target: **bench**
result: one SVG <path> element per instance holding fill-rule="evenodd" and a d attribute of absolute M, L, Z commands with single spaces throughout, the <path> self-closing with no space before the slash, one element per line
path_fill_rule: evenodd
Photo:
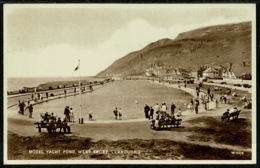
<path fill-rule="evenodd" d="M 159 127 L 156 127 L 155 125 L 155 121 L 157 120 L 152 120 L 151 123 L 151 129 L 155 129 L 157 130 L 162 129 L 166 129 L 175 127 L 179 127 L 181 124 L 182 119 L 176 119 L 166 120 L 168 119 L 164 120 L 160 119 L 159 122 Z"/>
<path fill-rule="evenodd" d="M 66 133 L 71 133 L 70 131 L 70 127 L 66 124 L 68 123 L 59 123 L 55 122 L 49 123 L 50 122 L 44 123 L 37 122 L 33 124 L 37 125 L 36 129 L 37 127 L 38 129 L 38 133 L 39 131 L 40 133 L 42 128 L 46 128 L 49 133 L 54 132 L 56 132 L 56 129 L 60 128 L 60 133 L 63 128 L 63 132 Z"/>
<path fill-rule="evenodd" d="M 241 110 L 238 110 L 238 111 L 230 113 L 225 112 L 221 117 L 222 122 L 223 121 L 228 120 L 229 121 L 232 117 L 232 120 L 238 119 L 239 113 L 240 115 Z"/>

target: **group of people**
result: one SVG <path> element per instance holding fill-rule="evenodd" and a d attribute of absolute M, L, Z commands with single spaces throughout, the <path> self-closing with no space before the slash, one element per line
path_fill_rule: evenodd
<path fill-rule="evenodd" d="M 115 120 L 122 120 L 122 110 L 120 107 L 118 110 L 117 106 L 113 111 L 115 118 Z"/>
<path fill-rule="evenodd" d="M 168 111 L 168 107 L 167 107 L 166 103 L 162 103 L 160 106 L 157 102 L 154 108 L 151 105 L 150 107 L 146 104 L 144 108 L 145 118 L 146 118 L 152 121 L 152 123 L 154 123 L 155 128 L 159 128 L 160 126 L 175 120 L 180 118 L 182 115 L 182 113 L 180 107 L 176 115 L 175 114 L 176 105 L 173 103 L 171 104 L 170 113 L 166 112 Z M 155 118 L 153 117 L 154 113 L 155 111 Z"/>
<path fill-rule="evenodd" d="M 50 116 L 48 112 L 47 112 L 43 115 L 42 116 L 41 125 L 45 125 L 46 129 L 47 127 L 48 132 L 56 132 L 56 129 L 59 128 L 60 128 L 60 133 L 62 129 L 67 130 L 69 131 L 67 132 L 70 132 L 70 128 L 67 124 L 67 122 L 68 122 L 66 118 L 65 117 L 63 121 L 62 122 L 60 117 L 54 116 L 54 115 L 52 112 Z M 66 132 L 65 130 L 64 132 Z"/>
<path fill-rule="evenodd" d="M 75 122 L 73 111 L 73 108 L 71 108 L 68 106 L 66 106 L 64 110 L 65 120 L 68 122 Z"/>
<path fill-rule="evenodd" d="M 199 106 L 200 103 L 198 99 L 194 98 L 195 99 L 190 99 L 190 101 L 187 107 L 190 111 L 191 113 L 194 112 L 196 113 L 194 114 L 198 114 L 198 110 Z"/>
<path fill-rule="evenodd" d="M 18 101 L 18 114 L 20 115 L 24 115 L 24 110 L 25 112 L 26 108 L 28 108 L 29 112 L 29 118 L 32 118 L 33 109 L 33 105 L 29 103 L 31 102 L 28 100 L 28 105 L 27 107 L 25 103 L 23 100 L 22 103 L 19 99 Z"/>
<path fill-rule="evenodd" d="M 167 103 L 162 103 L 160 107 L 158 103 L 156 103 L 155 107 L 149 106 L 146 104 L 144 108 L 145 118 L 151 120 L 149 119 L 154 119 L 154 113 L 155 111 L 156 115 L 165 116 L 167 116 L 167 112 L 168 108 L 166 104 Z M 173 102 L 171 105 L 171 114 L 168 115 L 172 117 L 173 117 L 175 112 L 176 106 Z M 181 111 L 180 107 L 177 115 L 180 116 L 182 115 Z"/>

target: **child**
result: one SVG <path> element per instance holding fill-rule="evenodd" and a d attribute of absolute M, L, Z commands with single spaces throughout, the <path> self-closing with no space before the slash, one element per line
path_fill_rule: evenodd
<path fill-rule="evenodd" d="M 182 112 L 180 108 L 179 107 L 178 114 L 176 115 L 182 116 Z"/>

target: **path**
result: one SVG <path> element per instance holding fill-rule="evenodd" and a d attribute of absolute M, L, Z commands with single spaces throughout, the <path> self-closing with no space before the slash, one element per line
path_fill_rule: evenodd
<path fill-rule="evenodd" d="M 116 120 L 108 121 L 87 121 L 84 124 L 70 123 L 73 134 L 81 137 L 85 137 L 92 138 L 93 141 L 106 140 L 113 141 L 125 139 L 143 139 L 147 140 L 156 139 L 167 139 L 179 142 L 185 142 L 193 144 L 203 145 L 208 146 L 225 149 L 229 149 L 235 151 L 251 151 L 251 148 L 246 148 L 238 146 L 219 144 L 213 141 L 205 142 L 197 141 L 199 140 L 194 141 L 189 139 L 188 136 L 192 135 L 192 132 L 182 131 L 181 128 L 177 128 L 172 131 L 155 131 L 150 129 L 150 125 L 148 120 L 144 119 L 137 119 L 135 120 L 130 120 L 114 121 Z M 23 116 L 15 115 L 18 117 L 12 118 L 8 118 L 8 130 L 9 130 L 19 135 L 28 136 L 38 136 L 39 134 L 33 123 L 36 121 L 28 119 L 20 118 Z M 187 109 L 184 113 L 182 125 L 185 129 L 193 126 L 189 123 L 184 121 L 198 117 L 203 116 L 220 116 L 223 112 L 229 105 L 223 105 L 217 109 L 213 108 L 209 111 L 207 111 L 202 107 L 200 107 L 199 114 L 190 113 Z M 159 84 L 177 89 L 180 89 L 192 95 L 197 95 L 193 89 L 187 87 L 185 88 L 183 87 L 179 88 L 178 85 L 162 83 L 154 82 L 157 84 Z M 33 127 L 34 131 L 31 131 Z"/>
<path fill-rule="evenodd" d="M 8 97 L 9 99 L 12 98 L 16 98 L 17 101 L 15 101 L 16 103 L 19 99 L 19 96 L 28 96 L 27 95 L 30 97 L 30 103 L 33 105 L 39 104 L 41 103 L 50 101 L 55 100 L 61 98 L 72 96 L 79 95 L 79 91 L 75 92 L 77 93 L 72 92 L 68 92 L 65 97 L 64 90 L 65 89 L 59 89 L 57 90 L 50 90 L 48 91 L 49 93 L 52 92 L 56 92 L 61 91 L 62 93 L 54 95 L 55 96 L 50 96 L 49 94 L 48 98 L 44 97 L 43 98 L 42 100 L 39 100 L 35 102 L 34 100 L 31 100 L 31 97 L 32 93 L 21 94 L 18 96 L 19 95 L 16 95 L 12 97 Z M 103 87 L 108 84 L 110 83 L 106 83 L 102 85 L 92 85 L 96 87 L 93 87 L 93 91 L 94 91 Z M 18 105 L 17 103 L 15 104 L 10 105 L 6 108 L 8 109 Z M 82 92 L 82 94 L 88 93 L 92 92 L 89 90 L 87 91 Z M 72 88 L 66 88 L 66 90 L 67 90 Z M 43 93 L 47 92 L 46 91 L 42 91 L 42 92 Z M 26 104 L 29 101 L 25 101 Z M 41 93 L 41 92 L 37 92 L 37 93 Z M 33 94 L 35 94 L 34 92 Z M 98 87 L 99 86 L 101 87 Z"/>

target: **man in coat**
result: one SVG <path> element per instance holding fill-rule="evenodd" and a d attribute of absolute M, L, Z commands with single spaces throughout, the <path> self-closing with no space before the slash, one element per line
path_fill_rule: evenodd
<path fill-rule="evenodd" d="M 146 106 L 144 108 L 145 118 L 149 119 L 149 114 L 150 108 L 146 103 Z"/>

